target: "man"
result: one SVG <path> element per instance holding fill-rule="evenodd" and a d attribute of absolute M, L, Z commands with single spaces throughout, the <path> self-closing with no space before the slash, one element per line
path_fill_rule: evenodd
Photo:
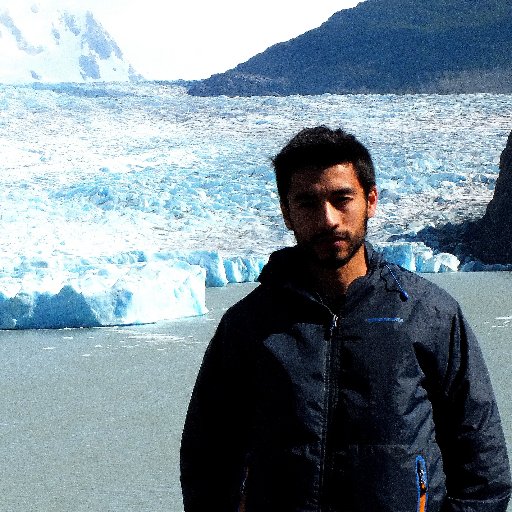
<path fill-rule="evenodd" d="M 297 246 L 274 252 L 260 277 L 260 286 L 226 313 L 206 353 L 191 400 L 182 439 L 181 474 L 185 512 L 316 512 L 505 512 L 510 494 L 510 472 L 502 430 L 488 374 L 476 341 L 454 299 L 428 281 L 384 261 L 365 241 L 367 220 L 376 214 L 377 196 L 373 164 L 367 150 L 352 136 L 340 130 L 319 127 L 300 131 L 273 160 L 284 221 L 296 236 Z"/>

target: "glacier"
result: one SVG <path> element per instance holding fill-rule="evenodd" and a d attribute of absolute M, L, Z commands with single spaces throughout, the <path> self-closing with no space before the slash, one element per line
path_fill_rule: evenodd
<path fill-rule="evenodd" d="M 295 241 L 282 222 L 270 159 L 299 128 L 321 124 L 346 127 L 368 145 L 376 164 L 380 198 L 377 216 L 369 222 L 369 240 L 391 260 L 414 272 L 441 272 L 510 269 L 505 266 L 489 267 L 460 255 L 439 253 L 428 241 L 409 241 L 424 228 L 481 216 L 490 200 L 498 174 L 498 160 L 509 133 L 512 95 L 473 95 L 431 96 L 326 95 L 309 97 L 205 98 L 190 97 L 179 85 L 161 82 L 119 83 L 0 85 L 0 202 L 0 329 L 71 327 L 144 323 L 205 314 L 205 287 L 255 281 L 270 253 Z"/>
<path fill-rule="evenodd" d="M 0 83 L 58 82 L 119 81 L 140 80 L 140 76 L 126 60 L 120 48 L 90 11 L 75 6 L 71 9 L 58 9 L 47 2 L 33 3 L 14 1 L 8 1 L 0 7 Z"/>

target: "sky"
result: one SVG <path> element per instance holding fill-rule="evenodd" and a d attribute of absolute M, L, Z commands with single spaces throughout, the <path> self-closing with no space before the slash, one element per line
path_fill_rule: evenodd
<path fill-rule="evenodd" d="M 241 0 L 0 0 L 0 10 L 10 2 L 49 5 L 70 9 L 77 7 L 90 10 L 121 48 L 125 57 L 141 75 L 150 80 L 200 79 L 229 69 L 257 54 L 276 43 L 286 41 L 320 25 L 337 11 L 357 5 L 360 0 L 255 0 L 248 2 Z"/>

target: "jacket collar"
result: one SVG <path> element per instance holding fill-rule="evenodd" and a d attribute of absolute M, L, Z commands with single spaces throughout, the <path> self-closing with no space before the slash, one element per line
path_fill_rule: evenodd
<path fill-rule="evenodd" d="M 321 297 L 316 293 L 316 287 L 311 275 L 307 273 L 308 263 L 302 249 L 296 246 L 282 249 L 275 252 L 270 256 L 269 261 L 262 271 L 257 281 L 268 287 L 287 289 L 299 294 L 307 299 L 322 303 Z M 365 242 L 365 248 L 368 264 L 368 270 L 366 275 L 357 279 L 350 285 L 347 296 L 348 301 L 356 303 L 380 280 L 384 281 L 386 290 L 394 293 L 398 293 L 402 301 L 409 301 L 409 295 L 400 281 L 401 273 L 400 269 L 395 265 L 390 264 L 384 260 L 382 256 L 369 242 Z"/>
<path fill-rule="evenodd" d="M 299 246 L 284 248 L 272 253 L 267 264 L 263 269 L 258 280 L 262 284 L 274 287 L 281 287 L 290 288 L 306 292 L 310 292 L 316 288 L 315 284 L 310 275 L 307 271 L 308 263 L 305 255 Z M 373 275 L 376 269 L 383 264 L 382 257 L 372 246 L 369 242 L 365 242 L 365 250 L 368 263 L 368 271 L 366 277 Z"/>

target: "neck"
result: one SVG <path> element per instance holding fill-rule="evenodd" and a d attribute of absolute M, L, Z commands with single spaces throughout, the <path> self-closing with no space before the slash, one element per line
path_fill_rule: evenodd
<path fill-rule="evenodd" d="M 366 254 L 365 247 L 363 244 L 354 255 L 346 264 L 338 268 L 330 268 L 315 264 L 312 265 L 313 277 L 317 283 L 319 292 L 329 300 L 337 300 L 345 296 L 351 283 L 358 278 L 367 274 L 368 266 L 366 259 Z"/>

